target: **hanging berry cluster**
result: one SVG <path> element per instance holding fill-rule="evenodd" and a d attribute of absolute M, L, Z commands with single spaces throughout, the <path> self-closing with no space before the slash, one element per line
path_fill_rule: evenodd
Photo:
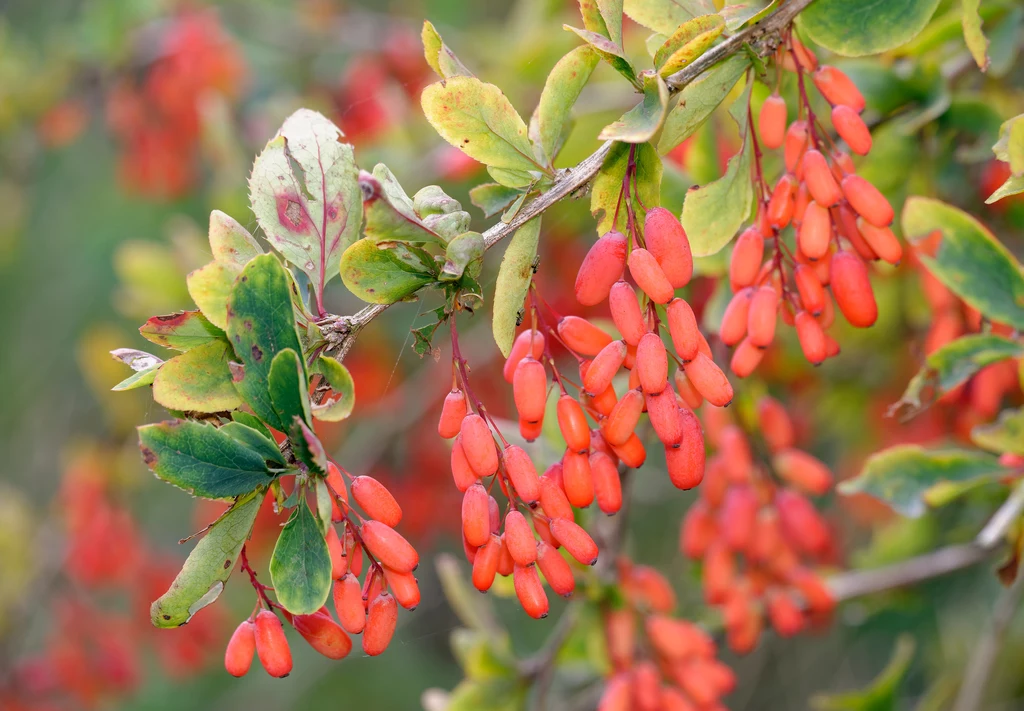
<path fill-rule="evenodd" d="M 758 440 L 752 448 L 752 437 L 720 410 L 706 411 L 710 442 L 717 452 L 709 461 L 700 499 L 688 509 L 682 525 L 680 543 L 683 554 L 692 559 L 703 561 L 703 583 L 706 602 L 723 609 L 728 645 L 739 654 L 753 650 L 761 634 L 764 614 L 778 634 L 789 637 L 830 612 L 835 604 L 824 583 L 808 566 L 829 561 L 835 548 L 833 533 L 807 497 L 827 494 L 833 486 L 833 475 L 823 463 L 795 446 L 794 426 L 780 402 L 766 396 L 757 405 Z"/>
<path fill-rule="evenodd" d="M 731 256 L 729 278 L 734 294 L 723 316 L 720 333 L 723 342 L 735 348 L 731 362 L 731 371 L 743 378 L 754 372 L 774 338 L 779 313 L 786 324 L 794 327 L 804 356 L 815 365 L 839 353 L 839 344 L 825 331 L 834 323 L 836 306 L 851 325 L 867 329 L 877 320 L 877 308 L 866 262 L 880 259 L 895 265 L 901 260 L 902 247 L 890 228 L 895 212 L 884 196 L 867 180 L 857 175 L 850 155 L 833 140 L 812 108 L 807 85 L 811 83 L 831 106 L 831 125 L 850 151 L 863 157 L 872 149 L 871 133 L 859 115 L 865 110 L 865 98 L 845 73 L 835 67 L 818 64 L 816 57 L 791 34 L 778 63 L 796 75 L 799 99 L 797 119 L 788 124 L 787 102 L 776 91 L 764 102 L 758 122 L 759 145 L 753 131 L 756 188 L 759 204 L 756 222 L 739 236 Z M 762 147 L 771 150 L 783 149 L 784 172 L 771 189 L 762 172 Z M 781 234 L 792 224 L 796 241 L 791 248 Z"/>
<path fill-rule="evenodd" d="M 611 668 L 609 678 L 598 706 L 598 711 L 624 711 L 631 709 L 658 711 L 686 711 L 697 708 L 715 711 L 722 709 L 719 700 L 734 689 L 737 680 L 731 669 L 716 659 L 717 649 L 710 635 L 695 624 L 672 617 L 677 602 L 672 588 L 659 572 L 647 566 L 634 564 L 623 556 L 617 566 L 623 601 L 621 606 L 607 608 L 604 613 L 604 630 Z M 638 640 L 638 630 L 643 630 L 647 645 Z"/>
<path fill-rule="evenodd" d="M 325 535 L 334 582 L 333 597 L 337 623 L 326 605 L 314 613 L 293 615 L 268 596 L 269 588 L 258 581 L 243 552 L 240 561 L 242 570 L 248 573 L 258 598 L 254 613 L 239 625 L 230 639 L 225 654 L 225 669 L 235 677 L 247 674 L 255 653 L 267 672 L 274 677 L 288 676 L 292 669 L 292 656 L 277 609 L 310 646 L 325 657 L 336 660 L 344 658 L 353 649 L 349 635 L 362 634 L 363 652 L 373 657 L 384 652 L 392 639 L 397 623 L 398 605 L 412 611 L 420 603 L 420 591 L 413 573 L 419 563 L 418 552 L 395 529 L 403 519 L 401 507 L 387 488 L 371 476 L 352 476 L 331 461 L 325 481 L 331 496 L 331 522 Z M 365 514 L 361 517 L 350 502 L 349 493 Z M 363 572 L 364 560 L 369 563 L 362 585 L 359 579 Z M 341 533 L 333 524 L 341 524 Z"/>

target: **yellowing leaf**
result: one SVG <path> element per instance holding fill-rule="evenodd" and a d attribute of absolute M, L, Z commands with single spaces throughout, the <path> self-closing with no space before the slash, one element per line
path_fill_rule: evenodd
<path fill-rule="evenodd" d="M 570 118 L 571 109 L 590 77 L 599 60 L 597 52 L 588 46 L 581 46 L 571 51 L 558 61 L 547 77 L 536 109 L 531 118 L 529 129 L 529 137 L 539 149 L 544 160 L 551 164 L 557 154 L 559 143 Z"/>
<path fill-rule="evenodd" d="M 661 76 L 644 74 L 644 98 L 640 103 L 617 120 L 603 129 L 599 135 L 600 140 L 614 140 L 632 144 L 645 143 L 653 137 L 661 127 L 666 115 L 669 97 L 669 90 Z"/>
<path fill-rule="evenodd" d="M 246 263 L 263 252 L 259 245 L 249 232 L 233 218 L 218 210 L 213 210 L 210 215 L 209 234 L 209 241 L 215 261 L 236 265 L 238 268 L 244 267 Z"/>
<path fill-rule="evenodd" d="M 171 410 L 211 413 L 231 410 L 240 406 L 242 401 L 234 385 L 228 363 L 235 356 L 226 340 L 219 339 L 196 347 L 165 362 L 157 373 L 153 382 L 153 397 L 156 402 Z"/>
<path fill-rule="evenodd" d="M 718 13 L 697 17 L 680 25 L 657 51 L 654 57 L 655 66 L 662 77 L 667 77 L 686 66 L 706 51 L 722 33 L 725 28 L 725 20 Z"/>
<path fill-rule="evenodd" d="M 736 54 L 715 66 L 687 85 L 680 94 L 677 104 L 666 117 L 658 144 L 658 153 L 666 154 L 696 132 L 729 94 L 740 78 L 750 65 L 750 59 L 745 54 Z"/>
<path fill-rule="evenodd" d="M 236 278 L 240 272 L 239 268 L 229 264 L 214 261 L 190 273 L 186 279 L 189 294 L 206 318 L 214 325 L 222 330 L 226 328 L 227 320 L 227 301 Z"/>
<path fill-rule="evenodd" d="M 471 72 L 465 67 L 450 48 L 446 45 L 438 32 L 429 21 L 425 20 L 421 35 L 426 60 L 428 64 L 443 80 L 456 76 L 473 76 Z"/>
<path fill-rule="evenodd" d="M 661 184 L 663 168 L 661 160 L 651 143 L 631 144 L 616 142 L 612 146 L 593 182 L 591 193 L 591 212 L 597 221 L 597 233 L 602 234 L 614 228 L 624 231 L 626 223 L 626 213 L 624 209 L 617 209 L 623 181 L 632 153 L 636 168 L 635 179 L 636 192 L 642 205 L 648 208 L 661 205 Z M 637 204 L 636 212 L 638 220 L 642 221 L 647 211 Z"/>
<path fill-rule="evenodd" d="M 503 355 L 507 357 L 512 346 L 519 313 L 522 308 L 532 279 L 534 262 L 536 258 L 540 232 L 541 217 L 536 217 L 518 229 L 506 250 L 500 266 L 493 298 L 494 310 L 492 322 L 492 330 L 495 341 Z"/>

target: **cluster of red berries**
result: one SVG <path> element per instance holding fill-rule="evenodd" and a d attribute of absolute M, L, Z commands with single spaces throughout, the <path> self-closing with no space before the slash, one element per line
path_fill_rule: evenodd
<path fill-rule="evenodd" d="M 760 204 L 756 222 L 738 237 L 731 256 L 729 278 L 734 294 L 723 317 L 719 335 L 726 344 L 735 347 L 730 368 L 741 378 L 753 373 L 774 339 L 778 317 L 795 329 L 804 356 L 815 365 L 839 353 L 839 345 L 826 331 L 835 320 L 835 306 L 853 327 L 868 328 L 877 320 L 877 308 L 866 262 L 881 259 L 894 265 L 901 260 L 902 247 L 890 228 L 895 213 L 887 200 L 869 181 L 857 175 L 850 155 L 835 144 L 814 113 L 808 97 L 805 74 L 832 107 L 831 124 L 851 152 L 866 156 L 872 145 L 871 133 L 859 114 L 865 109 L 865 98 L 845 73 L 835 67 L 823 65 L 793 36 L 780 64 L 796 73 L 800 95 L 797 119 L 788 124 L 787 102 L 776 92 L 763 102 L 758 124 L 761 145 L 770 150 L 783 149 L 785 171 L 770 191 L 761 169 L 761 148 L 755 143 L 755 180 Z M 792 224 L 796 241 L 792 248 L 784 241 L 781 233 Z"/>
<path fill-rule="evenodd" d="M 402 520 L 402 510 L 390 491 L 375 478 L 367 476 L 354 477 L 331 462 L 325 480 L 332 495 L 332 523 L 342 523 L 341 533 L 331 524 L 325 537 L 330 554 L 334 581 L 333 599 L 337 623 L 326 606 L 311 614 L 293 615 L 267 596 L 267 587 L 259 583 L 243 555 L 241 561 L 242 570 L 248 572 L 259 599 L 254 613 L 237 627 L 226 648 L 225 667 L 231 675 L 238 677 L 247 674 L 255 654 L 271 677 L 284 677 L 292 671 L 292 656 L 277 609 L 311 647 L 329 659 L 343 659 L 353 649 L 349 634 L 361 634 L 363 652 L 371 656 L 384 653 L 396 629 L 399 605 L 413 611 L 420 603 L 420 591 L 413 573 L 419 563 L 419 555 L 410 543 L 394 529 Z M 349 493 L 365 514 L 361 517 L 350 504 Z M 366 559 L 369 564 L 363 583 L 359 581 Z"/>
<path fill-rule="evenodd" d="M 598 706 L 598 711 L 691 711 L 697 708 L 708 711 L 721 711 L 719 699 L 734 690 L 736 679 L 731 669 L 716 659 L 716 645 L 708 633 L 693 623 L 672 617 L 677 602 L 672 588 L 659 572 L 647 566 L 637 565 L 624 558 L 618 561 L 618 577 L 623 596 L 623 606 L 604 610 L 604 627 L 611 672 Z M 638 639 L 638 628 L 642 628 L 647 644 Z"/>
<path fill-rule="evenodd" d="M 213 93 L 232 98 L 237 95 L 245 74 L 244 60 L 237 46 L 223 31 L 215 14 L 208 11 L 188 11 L 174 18 L 161 31 L 156 59 L 147 65 L 139 80 L 126 76 L 112 89 L 107 102 L 108 123 L 122 145 L 119 169 L 121 181 L 127 190 L 158 197 L 175 197 L 187 192 L 196 179 L 198 153 L 202 129 L 201 112 L 203 102 Z"/>
<path fill-rule="evenodd" d="M 721 410 L 705 411 L 709 440 L 717 452 L 709 461 L 700 499 L 686 512 L 680 535 L 680 549 L 689 558 L 703 561 L 703 583 L 706 601 L 723 609 L 728 645 L 738 653 L 747 653 L 757 645 L 765 615 L 778 634 L 793 636 L 810 622 L 828 616 L 835 603 L 823 581 L 807 566 L 833 560 L 836 545 L 832 532 L 807 496 L 822 496 L 831 490 L 834 476 L 822 462 L 795 446 L 795 427 L 781 404 L 766 395 L 757 405 L 759 451 L 765 455 L 756 457 L 747 434 Z"/>

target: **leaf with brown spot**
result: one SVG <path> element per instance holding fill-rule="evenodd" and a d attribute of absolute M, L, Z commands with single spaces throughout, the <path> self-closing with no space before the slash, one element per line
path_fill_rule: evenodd
<path fill-rule="evenodd" d="M 171 410 L 211 413 L 231 410 L 241 406 L 242 400 L 234 385 L 228 361 L 235 356 L 226 340 L 216 340 L 193 348 L 167 361 L 156 374 L 153 384 L 153 397 L 156 402 Z"/>
<path fill-rule="evenodd" d="M 215 326 L 200 311 L 184 311 L 173 314 L 151 317 L 139 329 L 141 336 L 154 343 L 175 350 L 186 351 L 192 348 L 225 338 L 223 330 Z"/>

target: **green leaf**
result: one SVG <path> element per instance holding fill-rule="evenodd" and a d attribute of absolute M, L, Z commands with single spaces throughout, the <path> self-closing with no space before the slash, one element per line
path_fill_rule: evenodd
<path fill-rule="evenodd" d="M 996 422 L 975 426 L 972 431 L 971 437 L 975 444 L 988 450 L 1000 453 L 1010 453 L 1024 457 L 1024 408 L 1003 410 Z"/>
<path fill-rule="evenodd" d="M 270 431 L 262 421 L 254 415 L 240 410 L 236 410 L 231 413 L 232 421 L 240 423 L 254 429 L 262 434 L 267 438 L 273 440 L 273 437 Z"/>
<path fill-rule="evenodd" d="M 505 209 L 523 195 L 522 191 L 496 183 L 486 183 L 473 187 L 469 192 L 471 202 L 477 207 L 483 211 L 485 217 L 492 217 Z"/>
<path fill-rule="evenodd" d="M 141 335 L 151 342 L 172 349 L 186 351 L 194 347 L 224 338 L 223 330 L 215 326 L 198 311 L 183 311 L 168 315 L 151 317 L 139 330 Z"/>
<path fill-rule="evenodd" d="M 899 445 L 879 452 L 869 457 L 859 475 L 839 483 L 838 488 L 843 494 L 866 493 L 885 502 L 903 516 L 918 517 L 926 513 L 926 503 L 932 489 L 941 489 L 940 485 L 959 484 L 994 479 L 1005 473 L 994 456 L 973 450 L 926 450 L 917 445 Z"/>
<path fill-rule="evenodd" d="M 227 302 L 235 280 L 239 273 L 238 267 L 233 264 L 218 262 L 212 262 L 188 274 L 186 281 L 189 294 L 204 316 L 217 328 L 226 329 L 227 319 Z"/>
<path fill-rule="evenodd" d="M 220 412 L 235 409 L 243 403 L 234 385 L 228 363 L 234 356 L 230 346 L 225 340 L 216 340 L 191 349 L 167 361 L 156 375 L 153 384 L 153 397 L 156 402 L 171 410 L 206 413 Z"/>
<path fill-rule="evenodd" d="M 681 24 L 698 16 L 716 12 L 715 4 L 709 0 L 625 0 L 624 7 L 625 12 L 631 19 L 655 32 L 668 36 Z"/>
<path fill-rule="evenodd" d="M 320 609 L 327 601 L 332 585 L 330 556 L 324 536 L 304 497 L 300 497 L 298 504 L 281 532 L 275 547 L 269 568 L 276 596 L 281 605 L 292 614 L 310 614 Z"/>
<path fill-rule="evenodd" d="M 1024 175 L 1024 113 L 1004 122 L 1000 127 L 998 140 L 993 149 L 997 159 L 1010 164 L 1011 173 L 1016 176 Z"/>
<path fill-rule="evenodd" d="M 421 103 L 425 116 L 441 137 L 474 159 L 491 167 L 520 171 L 529 171 L 541 168 L 533 159 L 533 150 L 527 135 L 527 127 L 512 105 L 498 87 L 471 77 L 457 76 L 429 86 L 422 92 Z"/>
<path fill-rule="evenodd" d="M 456 76 L 472 76 L 471 72 L 464 66 L 454 53 L 445 43 L 430 21 L 425 21 L 421 35 L 426 60 L 428 64 L 443 80 Z"/>
<path fill-rule="evenodd" d="M 801 26 L 814 42 L 838 54 L 845 56 L 861 56 L 880 53 L 901 46 L 915 37 L 925 27 L 939 4 L 939 0 L 887 0 L 883 3 L 876 0 L 817 0 L 800 14 Z"/>
<path fill-rule="evenodd" d="M 410 295 L 424 285 L 434 280 L 432 275 L 417 271 L 397 257 L 392 250 L 376 244 L 370 239 L 362 239 L 348 248 L 342 258 L 341 267 L 341 275 L 346 288 L 356 296 L 366 302 L 380 304 L 388 304 L 396 302 Z"/>
<path fill-rule="evenodd" d="M 267 388 L 272 363 L 276 354 L 285 349 L 302 352 L 296 328 L 291 299 L 289 275 L 275 256 L 267 254 L 255 258 L 244 268 L 237 280 L 229 298 L 227 332 L 236 354 L 245 367 L 239 376 L 236 374 L 235 386 L 256 415 L 273 428 L 283 432 L 288 431 L 288 424 L 278 417 Z"/>
<path fill-rule="evenodd" d="M 681 24 L 655 53 L 654 58 L 655 67 L 662 77 L 667 77 L 685 67 L 706 51 L 722 33 L 725 28 L 725 20 L 717 13 L 696 17 Z"/>
<path fill-rule="evenodd" d="M 614 140 L 632 144 L 645 143 L 657 133 L 665 119 L 669 98 L 669 90 L 661 76 L 645 74 L 643 78 L 643 101 L 617 120 L 604 128 L 599 135 L 599 140 Z"/>
<path fill-rule="evenodd" d="M 1019 329 L 1024 328 L 1024 279 L 1019 262 L 981 223 L 967 213 L 937 200 L 911 196 L 905 203 L 901 220 L 904 235 L 913 243 L 939 230 L 943 235 L 935 258 L 922 255 L 921 260 L 933 275 L 962 299 L 991 320 L 1008 324 Z"/>
<path fill-rule="evenodd" d="M 677 105 L 671 110 L 666 118 L 658 144 L 658 153 L 666 154 L 696 132 L 729 94 L 734 86 L 750 65 L 750 60 L 746 55 L 736 54 L 720 63 L 686 86 L 680 94 Z"/>
<path fill-rule="evenodd" d="M 219 431 L 227 435 L 247 448 L 259 453 L 264 459 L 281 467 L 287 467 L 287 462 L 274 440 L 268 434 L 241 422 L 233 421 L 220 426 Z"/>
<path fill-rule="evenodd" d="M 492 179 L 503 186 L 523 191 L 537 181 L 533 173 L 517 170 L 487 166 L 486 170 Z"/>
<path fill-rule="evenodd" d="M 482 235 L 476 232 L 465 232 L 454 239 L 447 245 L 444 264 L 439 275 L 439 281 L 455 281 L 461 278 L 464 272 L 473 277 L 479 276 L 486 247 Z"/>
<path fill-rule="evenodd" d="M 196 496 L 213 499 L 221 499 L 245 494 L 270 483 L 271 477 L 262 454 L 247 447 L 211 425 L 192 421 L 175 420 L 138 427 L 140 446 L 145 464 L 160 478 Z"/>
<path fill-rule="evenodd" d="M 538 248 L 541 222 L 540 217 L 535 217 L 517 230 L 505 252 L 499 269 L 493 298 L 494 310 L 492 322 L 492 332 L 499 349 L 506 358 L 509 354 L 513 341 L 519 313 L 523 306 L 533 274 L 533 268 Z"/>
<path fill-rule="evenodd" d="M 537 106 L 531 118 L 529 129 L 529 136 L 539 151 L 541 159 L 548 164 L 552 163 L 558 152 L 559 143 L 570 120 L 572 108 L 589 79 L 600 58 L 596 51 L 585 45 L 574 49 L 559 60 L 548 75 Z"/>
<path fill-rule="evenodd" d="M 965 42 L 977 65 L 983 71 L 987 71 L 989 64 L 989 59 L 987 53 L 989 43 L 982 30 L 982 19 L 979 13 L 981 0 L 962 0 L 962 23 Z"/>
<path fill-rule="evenodd" d="M 413 201 L 408 195 L 390 169 L 384 163 L 379 163 L 374 166 L 372 174 L 380 184 L 386 198 L 395 208 L 405 214 L 415 214 L 415 209 Z"/>
<path fill-rule="evenodd" d="M 291 430 L 293 434 L 291 440 L 296 458 L 305 465 L 308 470 L 314 474 L 325 475 L 329 464 L 323 444 L 313 431 L 300 417 L 295 416 Z"/>
<path fill-rule="evenodd" d="M 327 397 L 322 404 L 313 406 L 313 416 L 322 421 L 334 422 L 343 420 L 350 416 L 354 408 L 355 398 L 354 381 L 348 370 L 340 361 L 328 356 L 320 356 L 314 366 L 316 370 L 324 379 L 337 397 Z"/>
<path fill-rule="evenodd" d="M 116 392 L 127 391 L 150 385 L 152 384 L 162 364 L 158 364 L 134 373 L 111 388 L 111 390 Z"/>
<path fill-rule="evenodd" d="M 411 203 L 407 206 L 400 202 L 392 202 L 382 184 L 375 176 L 362 170 L 359 175 L 359 185 L 361 190 L 365 220 L 364 232 L 367 237 L 377 242 L 386 240 L 405 241 L 415 243 L 444 242 L 439 236 L 425 225 L 414 212 Z"/>
<path fill-rule="evenodd" d="M 775 6 L 778 0 L 744 0 L 740 2 L 726 4 L 720 12 L 725 21 L 726 29 L 732 32 L 738 29 L 747 23 L 761 21 Z"/>
<path fill-rule="evenodd" d="M 584 29 L 575 28 L 569 25 L 563 25 L 563 29 L 573 32 L 597 52 L 600 57 L 608 63 L 618 72 L 640 90 L 641 86 L 637 78 L 635 70 L 621 47 L 603 35 Z"/>
<path fill-rule="evenodd" d="M 651 144 L 629 144 L 616 142 L 612 146 L 593 182 L 591 194 L 591 212 L 597 221 L 597 233 L 602 234 L 614 228 L 624 231 L 626 227 L 626 213 L 624 209 L 616 210 L 631 151 L 633 152 L 636 166 L 636 192 L 642 205 L 649 208 L 660 205 L 662 170 L 661 160 Z M 636 204 L 635 209 L 638 220 L 642 222 L 647 211 L 640 204 Z"/>
<path fill-rule="evenodd" d="M 607 35 L 611 41 L 621 46 L 623 42 L 622 32 L 623 16 L 623 0 L 596 0 L 596 4 L 598 8 L 604 24 Z M 589 2 L 589 0 L 584 0 L 584 2 Z"/>
<path fill-rule="evenodd" d="M 446 310 L 446 306 L 442 306 L 428 312 L 429 318 L 428 322 L 424 325 L 412 328 L 411 332 L 414 338 L 413 349 L 421 358 L 432 351 L 432 339 L 436 331 L 441 324 L 445 322 L 448 317 Z"/>
<path fill-rule="evenodd" d="M 944 345 L 928 356 L 922 369 L 912 378 L 900 400 L 889 409 L 889 416 L 897 415 L 905 419 L 917 414 L 928 404 L 943 394 L 965 382 L 986 366 L 1008 359 L 1024 355 L 1024 345 L 994 334 L 973 334 L 959 338 Z"/>
<path fill-rule="evenodd" d="M 867 688 L 856 691 L 825 695 L 817 695 L 811 699 L 811 706 L 818 711 L 895 711 L 899 706 L 899 686 L 906 676 L 913 658 L 916 646 L 913 637 L 908 634 L 902 634 L 897 640 L 890 660 L 883 671 L 877 676 Z"/>
<path fill-rule="evenodd" d="M 255 161 L 249 183 L 252 209 L 269 242 L 291 263 L 307 275 L 320 294 L 325 284 L 337 274 L 341 253 L 359 237 L 362 214 L 362 204 L 352 146 L 343 142 L 343 133 L 325 116 L 307 109 L 300 109 L 289 117 Z"/>
<path fill-rule="evenodd" d="M 413 208 L 418 217 L 425 218 L 432 215 L 444 215 L 462 212 L 461 204 L 455 199 L 450 196 L 438 185 L 429 185 L 422 188 L 417 192 L 412 201 Z"/>
<path fill-rule="evenodd" d="M 233 218 L 218 210 L 213 210 L 210 215 L 209 232 L 209 241 L 213 255 L 215 261 L 241 268 L 253 258 L 264 252 L 249 232 Z"/>
<path fill-rule="evenodd" d="M 1015 176 L 1011 175 L 1005 182 L 986 199 L 986 204 L 992 204 L 1004 198 L 1024 192 L 1024 176 Z"/>
<path fill-rule="evenodd" d="M 295 350 L 287 348 L 278 352 L 273 358 L 266 383 L 266 387 L 279 421 L 287 425 L 298 419 L 308 424 L 312 422 L 307 382 L 301 358 Z M 284 430 L 293 439 L 301 434 L 294 432 L 294 426 Z"/>
<path fill-rule="evenodd" d="M 166 592 L 151 604 L 151 621 L 157 628 L 173 628 L 187 623 L 198 610 L 214 602 L 220 595 L 233 570 L 240 551 L 251 533 L 253 525 L 264 499 L 265 489 L 259 489 L 238 498 L 232 506 L 215 522 L 189 555 L 182 568 Z"/>
<path fill-rule="evenodd" d="M 749 84 L 730 110 L 740 129 L 742 143 L 739 153 L 730 159 L 725 175 L 712 183 L 690 190 L 684 202 L 681 223 L 689 236 L 694 257 L 705 257 L 716 253 L 727 245 L 750 215 L 754 197 L 750 169 L 753 152 L 747 135 L 749 103 L 751 84 Z"/>

